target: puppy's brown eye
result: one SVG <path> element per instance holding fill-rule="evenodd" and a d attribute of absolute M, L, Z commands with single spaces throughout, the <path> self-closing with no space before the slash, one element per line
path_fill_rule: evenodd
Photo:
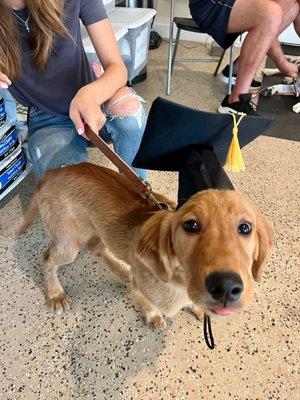
<path fill-rule="evenodd" d="M 244 222 L 239 225 L 238 230 L 239 233 L 244 235 L 248 235 L 252 232 L 252 228 L 251 224 L 247 222 Z"/>
<path fill-rule="evenodd" d="M 189 233 L 196 233 L 200 232 L 201 228 L 199 223 L 197 221 L 193 220 L 187 220 L 183 225 L 184 230 Z"/>

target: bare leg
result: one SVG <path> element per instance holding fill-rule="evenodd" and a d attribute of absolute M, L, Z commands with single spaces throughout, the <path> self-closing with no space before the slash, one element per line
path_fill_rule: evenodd
<path fill-rule="evenodd" d="M 293 23 L 294 24 L 294 28 L 296 32 L 298 35 L 299 37 L 300 35 L 300 12 L 297 17 L 295 19 Z"/>
<path fill-rule="evenodd" d="M 239 32 L 249 32 L 243 43 L 239 60 L 239 65 L 236 83 L 228 102 L 234 102 L 239 100 L 239 95 L 248 92 L 252 81 L 267 52 L 278 33 L 282 20 L 282 10 L 280 6 L 274 2 L 267 0 L 263 1 L 257 0 L 236 0 L 231 13 L 228 28 L 228 33 Z"/>
<path fill-rule="evenodd" d="M 295 78 L 298 74 L 298 70 L 296 65 L 288 61 L 282 51 L 278 38 L 275 38 L 267 54 L 272 59 L 283 75 Z M 283 17 L 282 22 L 280 26 L 278 34 L 285 30 L 289 25 L 299 17 L 299 5 L 297 0 L 292 0 L 288 1 L 284 0 L 275 0 L 281 7 L 283 11 Z"/>
<path fill-rule="evenodd" d="M 278 35 L 282 32 L 293 22 L 296 31 L 300 36 L 300 21 L 299 4 L 297 0 L 286 1 L 280 0 L 275 0 L 281 7 L 283 11 L 283 18 L 279 30 Z M 294 63 L 290 63 L 286 58 L 282 51 L 278 38 L 275 38 L 267 54 L 274 61 L 276 65 L 281 71 L 284 75 L 288 76 L 295 77 L 297 72 L 297 69 Z M 234 72 L 236 73 L 238 69 L 239 65 L 239 56 L 234 62 Z"/>

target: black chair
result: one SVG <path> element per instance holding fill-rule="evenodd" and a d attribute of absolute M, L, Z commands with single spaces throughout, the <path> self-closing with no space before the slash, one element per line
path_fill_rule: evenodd
<path fill-rule="evenodd" d="M 182 30 L 196 33 L 203 33 L 199 27 L 192 18 L 188 18 L 174 17 L 174 10 L 175 0 L 171 0 L 170 11 L 170 18 L 169 41 L 168 68 L 167 79 L 167 89 L 166 94 L 169 95 L 171 94 L 172 75 L 175 63 L 180 62 L 182 63 L 189 62 L 209 63 L 216 62 L 218 63 L 216 68 L 214 72 L 214 77 L 218 74 L 220 66 L 222 62 L 226 52 L 226 50 L 224 50 L 219 58 L 213 57 L 200 59 L 180 58 L 176 58 L 176 56 L 180 39 L 180 35 Z M 230 48 L 230 59 L 229 66 L 230 64 L 229 79 L 227 93 L 231 94 L 232 81 L 233 61 L 233 44 Z M 175 24 L 177 28 L 177 33 L 175 41 L 175 44 L 173 40 L 174 26 Z"/>

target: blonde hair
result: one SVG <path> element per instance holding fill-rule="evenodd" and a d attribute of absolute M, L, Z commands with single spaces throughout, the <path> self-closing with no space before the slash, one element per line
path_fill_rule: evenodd
<path fill-rule="evenodd" d="M 56 35 L 72 38 L 62 21 L 62 16 L 64 8 L 64 0 L 27 0 L 27 5 L 30 16 L 30 32 L 29 41 L 33 59 L 36 68 L 41 71 L 45 70 L 48 58 L 53 48 L 54 40 Z M 0 0 L 0 72 L 5 74 L 11 79 L 17 78 L 21 72 L 21 52 L 19 32 L 12 12 L 5 0 Z"/>

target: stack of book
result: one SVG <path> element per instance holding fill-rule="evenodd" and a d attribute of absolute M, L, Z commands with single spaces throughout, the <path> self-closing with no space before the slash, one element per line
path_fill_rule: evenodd
<path fill-rule="evenodd" d="M 16 125 L 10 123 L 7 119 L 4 100 L 0 97 L 0 200 L 8 194 L 28 173 L 26 157 L 22 148 L 20 140 L 19 141 Z"/>

